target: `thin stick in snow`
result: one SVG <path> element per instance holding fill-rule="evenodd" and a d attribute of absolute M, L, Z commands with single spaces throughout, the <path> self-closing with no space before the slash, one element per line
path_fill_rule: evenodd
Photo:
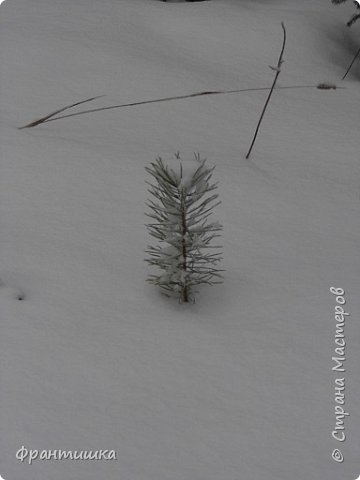
<path fill-rule="evenodd" d="M 270 90 L 270 87 L 260 87 L 256 88 L 251 88 L 220 91 L 211 91 L 199 92 L 180 96 L 168 97 L 159 99 L 136 102 L 126 104 L 114 105 L 106 107 L 100 107 L 95 109 L 91 109 L 60 116 L 54 118 L 55 115 L 82 103 L 88 102 L 94 99 L 102 97 L 103 95 L 82 101 L 69 106 L 67 106 L 42 118 L 32 122 L 22 127 L 19 127 L 19 129 L 31 128 L 41 124 L 75 116 L 107 110 L 128 107 L 138 106 L 147 104 L 164 102 L 176 100 L 186 99 L 194 97 L 203 96 L 225 94 L 229 94 L 246 92 Z M 297 85 L 293 86 L 287 86 L 277 87 L 274 89 L 289 89 L 312 88 L 317 88 L 317 85 Z M 346 88 L 344 87 L 336 87 L 339 88 Z"/>
<path fill-rule="evenodd" d="M 352 67 L 355 61 L 358 57 L 360 54 L 360 48 L 359 48 L 352 60 L 347 70 L 342 78 L 342 80 L 344 80 Z"/>
<path fill-rule="evenodd" d="M 248 159 L 249 157 L 257 137 L 261 123 L 270 100 L 272 94 L 275 88 L 278 77 L 281 71 L 281 66 L 283 62 L 283 55 L 285 47 L 286 41 L 286 31 L 285 26 L 282 21 L 281 24 L 283 31 L 283 42 L 281 50 L 276 68 L 272 67 L 276 72 L 276 74 L 268 96 L 263 109 L 259 120 L 257 126 L 251 145 L 245 159 Z"/>
<path fill-rule="evenodd" d="M 19 128 L 21 129 L 34 127 L 41 124 L 58 120 L 91 113 L 114 109 L 139 106 L 148 104 L 165 102 L 177 100 L 187 99 L 195 97 L 204 96 L 226 94 L 232 94 L 246 92 L 270 90 L 270 87 L 260 87 L 256 88 L 249 88 L 232 90 L 206 91 L 190 94 L 178 96 L 168 97 L 158 99 L 142 101 L 96 108 L 68 114 L 56 117 L 55 115 L 63 111 L 71 108 L 82 103 L 88 102 L 101 96 L 85 100 L 63 108 L 44 117 Z M 319 85 L 295 85 L 291 86 L 283 86 L 275 87 L 274 90 L 287 89 L 316 88 L 320 88 Z M 344 89 L 347 87 L 334 87 L 338 89 Z"/>
<path fill-rule="evenodd" d="M 114 109 L 129 107 L 139 106 L 148 104 L 165 102 L 177 100 L 187 99 L 195 97 L 203 96 L 238 93 L 256 91 L 270 90 L 270 87 L 259 87 L 257 88 L 251 88 L 231 90 L 217 91 L 208 91 L 200 92 L 178 96 L 168 97 L 158 99 L 135 102 L 125 104 L 115 105 L 93 109 L 86 110 L 49 119 L 44 121 L 44 123 L 55 121 L 57 120 L 85 114 Z M 311 88 L 317 88 L 317 85 L 301 85 L 297 86 L 289 86 L 277 87 L 274 89 L 288 89 Z M 337 87 L 340 88 L 346 88 L 344 87 Z"/>
<path fill-rule="evenodd" d="M 82 101 L 66 106 L 51 113 L 24 126 L 20 127 L 19 126 L 19 130 L 36 126 L 49 120 L 49 119 L 62 112 L 76 106 L 102 97 L 106 95 L 102 95 L 98 96 L 92 97 Z"/>

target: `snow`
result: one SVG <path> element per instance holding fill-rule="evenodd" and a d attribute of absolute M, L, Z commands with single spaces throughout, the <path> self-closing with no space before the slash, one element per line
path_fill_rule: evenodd
<path fill-rule="evenodd" d="M 99 480 L 256 480 L 353 479 L 359 475 L 360 428 L 359 243 L 360 232 L 359 131 L 360 69 L 355 63 L 345 82 L 340 80 L 358 47 L 359 26 L 344 26 L 354 9 L 348 4 L 337 7 L 324 0 L 213 0 L 205 2 L 171 3 L 149 0 L 6 0 L 0 8 L 1 112 L 1 163 L 0 208 L 1 238 L 0 296 L 1 320 L 1 408 L 0 473 L 8 480 Z M 177 151 L 186 160 L 198 152 L 214 169 L 221 204 L 216 209 L 216 218 L 223 226 L 224 284 L 202 288 L 194 305 L 182 305 L 159 294 L 158 289 L 145 281 L 150 271 L 144 260 L 149 237 L 145 227 L 147 166 L 159 156 L 169 162 Z M 99 95 L 106 95 L 62 114 L 208 91 L 270 87 L 274 74 L 267 65 L 275 63 L 281 46 L 281 20 L 286 24 L 288 38 L 278 86 L 307 86 L 311 87 L 275 90 L 250 159 L 244 159 L 268 91 L 264 90 L 203 96 L 86 113 L 21 130 L 17 129 L 68 104 Z M 340 444 L 330 435 L 334 428 L 334 317 L 335 297 L 329 287 L 344 288 L 348 313 L 346 324 L 346 441 Z M 22 446 L 40 450 L 116 450 L 117 460 L 20 462 L 15 455 Z M 344 453 L 344 463 L 336 463 L 330 456 L 335 447 Z M 345 88 L 321 90 L 314 87 L 321 81 Z"/>

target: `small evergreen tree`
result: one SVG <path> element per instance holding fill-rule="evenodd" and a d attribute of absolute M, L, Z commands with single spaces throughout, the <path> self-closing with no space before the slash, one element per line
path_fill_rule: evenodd
<path fill-rule="evenodd" d="M 357 21 L 360 17 L 360 13 L 357 13 L 353 15 L 347 23 L 348 26 L 350 26 Z M 340 4 L 345 2 L 348 0 L 332 0 L 332 3 L 335 4 Z M 360 10 L 360 5 L 358 1 L 353 0 L 353 2 L 358 10 L 359 8 Z"/>
<path fill-rule="evenodd" d="M 147 252 L 150 257 L 146 260 L 150 265 L 158 267 L 162 272 L 156 275 L 152 275 L 147 279 L 151 283 L 157 285 L 167 294 L 178 297 L 180 302 L 194 301 L 195 287 L 201 284 L 206 284 L 210 285 L 223 282 L 221 272 L 216 266 L 221 259 L 221 253 L 211 253 L 211 249 L 217 249 L 222 247 L 210 245 L 213 239 L 220 236 L 218 232 L 223 228 L 218 222 L 207 223 L 213 209 L 221 202 L 216 202 L 218 196 L 214 191 L 217 187 L 216 183 L 210 183 L 214 168 L 208 168 L 205 164 L 205 160 L 201 160 L 199 155 L 195 155 L 199 165 L 191 169 L 190 174 L 186 175 L 181 161 L 177 172 L 165 165 L 160 157 L 145 170 L 157 181 L 155 185 L 147 182 L 150 186 L 149 192 L 156 200 L 149 200 L 147 204 L 151 211 L 147 215 L 156 222 L 147 225 L 150 235 L 159 241 L 158 246 L 149 246 Z M 176 157 L 180 160 L 178 153 Z"/>

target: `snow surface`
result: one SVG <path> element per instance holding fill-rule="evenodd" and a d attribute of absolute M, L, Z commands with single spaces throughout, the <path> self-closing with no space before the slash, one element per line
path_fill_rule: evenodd
<path fill-rule="evenodd" d="M 360 337 L 359 331 L 360 294 L 359 64 L 355 64 L 345 82 L 340 80 L 359 45 L 359 24 L 348 30 L 345 24 L 353 9 L 351 3 L 336 7 L 326 0 L 217 0 L 189 3 L 166 3 L 154 0 L 7 0 L 0 8 L 1 102 L 1 262 L 0 266 L 1 344 L 1 410 L 0 473 L 8 480 L 331 480 L 354 479 L 360 474 Z M 181 305 L 160 295 L 157 289 L 144 281 L 151 270 L 144 261 L 147 244 L 151 241 L 145 228 L 146 166 L 158 156 L 169 160 L 178 151 L 185 160 L 198 152 L 216 167 L 214 174 L 222 204 L 215 211 L 223 227 L 225 284 L 203 289 L 194 305 Z M 324 90 L 309 88 L 275 90 L 250 160 L 244 159 L 268 91 L 210 95 L 87 113 L 20 130 L 24 125 L 69 104 L 102 94 L 106 96 L 67 111 L 63 115 L 90 109 L 214 90 L 232 90 L 271 86 L 274 73 L 267 66 L 275 64 L 281 44 L 281 21 L 285 21 L 288 37 L 279 86 L 308 85 L 331 81 L 344 89 Z M 330 436 L 335 424 L 334 377 L 335 296 L 328 291 L 331 286 L 344 288 L 347 308 L 346 337 L 346 441 L 340 444 Z M 23 444 L 27 449 L 117 450 L 117 461 L 20 461 L 14 456 Z M 341 448 L 345 461 L 338 464 L 330 457 L 334 448 Z"/>

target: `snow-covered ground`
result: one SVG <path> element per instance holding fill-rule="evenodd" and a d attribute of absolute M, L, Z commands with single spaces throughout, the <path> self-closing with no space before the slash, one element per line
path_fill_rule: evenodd
<path fill-rule="evenodd" d="M 344 25 L 353 10 L 351 3 L 335 7 L 327 0 L 219 0 L 195 3 L 166 3 L 153 0 L 6 0 L 0 7 L 1 234 L 0 291 L 1 322 L 0 473 L 6 480 L 354 480 L 360 473 L 360 295 L 359 63 L 343 83 L 340 79 L 359 45 L 359 24 L 349 29 Z M 194 305 L 181 305 L 164 297 L 145 280 L 151 269 L 144 263 L 146 245 L 150 242 L 145 226 L 147 166 L 159 156 L 168 161 L 178 150 L 186 160 L 198 151 L 215 169 L 222 204 L 216 209 L 216 217 L 223 225 L 225 284 L 203 289 Z M 279 86 L 310 85 L 331 81 L 344 89 L 328 90 L 310 88 L 275 90 L 250 160 L 245 159 L 267 90 L 204 96 L 87 113 L 21 130 L 17 129 L 55 110 L 93 96 L 106 95 L 61 114 L 213 90 L 232 90 L 271 86 L 274 73 L 267 66 L 276 62 L 282 40 L 281 21 L 285 21 L 288 37 Z M 15 453 L 22 447 L 35 450 L 116 450 L 118 460 L 20 462 Z M 333 371 L 336 296 L 328 290 L 333 286 L 346 290 L 346 372 Z M 331 437 L 335 426 L 334 380 L 345 377 L 346 441 L 340 442 Z M 334 448 L 340 448 L 345 460 L 339 464 L 331 458 Z"/>

